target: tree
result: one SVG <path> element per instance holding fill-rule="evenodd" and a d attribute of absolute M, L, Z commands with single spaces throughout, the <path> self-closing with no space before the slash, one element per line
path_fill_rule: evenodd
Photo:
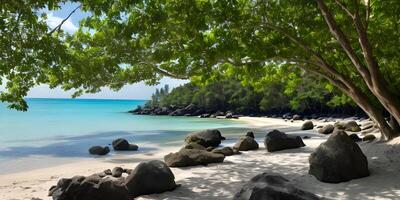
<path fill-rule="evenodd" d="M 400 31 L 398 26 L 400 6 L 396 0 L 390 0 L 383 2 L 375 0 L 326 0 L 288 0 L 284 1 L 274 0 L 223 0 L 219 1 L 201 0 L 189 0 L 185 1 L 171 0 L 113 1 L 101 0 L 97 1 L 81 0 L 82 9 L 93 14 L 82 22 L 80 30 L 71 37 L 66 37 L 64 45 L 68 47 L 68 63 L 61 63 L 65 70 L 57 83 L 67 89 L 78 88 L 83 92 L 96 92 L 101 86 L 110 86 L 117 89 L 123 85 L 143 80 L 154 83 L 163 76 L 182 78 L 201 76 L 202 80 L 213 80 L 215 71 L 226 73 L 235 72 L 244 79 L 256 82 L 263 78 L 260 74 L 272 65 L 281 66 L 298 67 L 317 76 L 323 77 L 346 94 L 378 124 L 385 137 L 389 139 L 399 135 L 396 124 L 400 123 L 400 107 L 398 89 L 400 85 L 399 50 Z M 390 113 L 395 123 L 392 127 L 384 118 L 384 112 Z"/>

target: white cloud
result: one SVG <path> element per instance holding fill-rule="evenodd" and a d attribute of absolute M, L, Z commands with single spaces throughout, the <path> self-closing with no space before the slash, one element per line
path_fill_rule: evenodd
<path fill-rule="evenodd" d="M 51 12 L 47 14 L 46 24 L 47 23 L 51 28 L 53 28 L 57 26 L 62 22 L 63 18 L 55 16 L 53 16 L 55 15 Z M 73 33 L 78 30 L 78 27 L 71 22 L 70 18 L 64 22 L 61 28 L 65 31 L 71 33 Z"/>

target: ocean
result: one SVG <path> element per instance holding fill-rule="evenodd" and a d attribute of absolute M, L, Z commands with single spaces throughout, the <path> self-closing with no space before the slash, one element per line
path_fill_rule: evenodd
<path fill-rule="evenodd" d="M 115 100 L 93 99 L 42 99 L 27 99 L 29 107 L 27 113 L 8 109 L 6 104 L 0 102 L 0 162 L 6 162 L 15 159 L 32 156 L 75 157 L 89 157 L 87 149 L 94 145 L 109 145 L 113 139 L 123 137 L 134 143 L 150 143 L 162 146 L 175 145 L 174 141 L 183 141 L 186 134 L 193 131 L 205 129 L 218 128 L 224 133 L 237 132 L 231 130 L 240 130 L 246 125 L 235 120 L 211 119 L 192 117 L 153 116 L 135 115 L 126 112 L 146 103 L 144 100 Z M 141 151 L 150 151 L 153 149 L 140 146 Z"/>

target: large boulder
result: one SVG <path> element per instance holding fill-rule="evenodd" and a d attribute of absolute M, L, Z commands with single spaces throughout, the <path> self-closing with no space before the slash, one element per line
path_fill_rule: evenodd
<path fill-rule="evenodd" d="M 290 136 L 284 133 L 277 130 L 273 130 L 266 135 L 264 142 L 266 149 L 270 152 L 272 152 L 287 149 L 297 148 L 304 147 L 305 145 L 302 140 L 300 136 Z"/>
<path fill-rule="evenodd" d="M 343 182 L 358 178 L 361 178 L 369 175 L 367 159 L 357 144 L 349 137 L 345 131 L 337 130 L 328 138 L 328 140 L 320 145 L 309 157 L 309 165 L 310 163 L 309 173 L 322 182 L 335 183 Z"/>
<path fill-rule="evenodd" d="M 164 162 L 156 160 L 145 162 L 140 163 L 130 174 L 126 179 L 125 184 L 127 189 L 132 197 L 136 197 L 142 195 L 165 192 L 174 190 L 178 186 L 175 182 L 175 178 L 174 175 L 170 169 Z"/>
<path fill-rule="evenodd" d="M 310 130 L 314 128 L 314 125 L 312 121 L 308 121 L 304 122 L 301 128 L 301 130 Z"/>
<path fill-rule="evenodd" d="M 235 154 L 234 150 L 230 147 L 222 147 L 224 148 L 215 149 L 211 151 L 212 153 L 223 154 L 225 156 L 230 156 Z"/>
<path fill-rule="evenodd" d="M 254 138 L 248 136 L 244 136 L 240 138 L 239 139 L 236 143 L 233 148 L 239 150 L 237 151 L 242 151 L 255 150 L 259 148 L 259 146 L 257 142 L 256 142 Z"/>
<path fill-rule="evenodd" d="M 95 155 L 105 155 L 109 153 L 110 151 L 109 147 L 105 146 L 106 147 L 98 146 L 93 146 L 88 150 L 90 154 Z"/>
<path fill-rule="evenodd" d="M 130 200 L 129 196 L 128 191 L 123 180 L 117 179 L 110 177 L 105 177 L 103 178 L 95 174 L 87 177 L 81 176 L 76 176 L 68 179 L 64 178 L 59 180 L 56 186 L 52 186 L 49 191 L 49 196 L 52 196 L 53 200 L 111 200 L 109 199 L 118 200 Z"/>
<path fill-rule="evenodd" d="M 291 183 L 286 179 L 278 175 L 274 175 L 266 173 L 262 173 L 252 178 L 249 182 L 244 185 L 238 193 L 236 193 L 233 199 L 236 200 L 265 200 L 269 199 L 274 200 L 318 200 L 319 197 L 311 193 L 297 188 Z"/>
<path fill-rule="evenodd" d="M 196 143 L 201 145 L 205 147 L 210 147 L 208 146 L 216 147 L 220 145 L 221 141 L 225 139 L 226 138 L 222 137 L 220 131 L 216 129 L 210 130 L 212 129 L 207 129 L 209 130 L 205 130 L 196 132 L 190 134 L 185 138 L 185 142 L 189 144 L 192 143 Z"/>
<path fill-rule="evenodd" d="M 181 149 L 180 151 L 175 153 L 171 153 L 165 156 L 164 155 L 164 160 L 167 165 L 171 167 L 183 167 L 201 165 L 206 165 L 210 163 L 218 163 L 223 162 L 225 156 L 222 154 L 209 152 L 204 150 L 188 149 Z"/>
<path fill-rule="evenodd" d="M 319 133 L 327 135 L 325 134 L 331 134 L 334 130 L 335 129 L 334 125 L 330 124 L 328 124 L 322 127 L 322 128 L 318 130 Z"/>
<path fill-rule="evenodd" d="M 125 151 L 129 150 L 134 151 L 138 150 L 138 146 L 134 144 L 130 144 L 127 140 L 122 138 L 119 138 L 115 140 L 112 143 L 113 149 L 116 151 Z"/>

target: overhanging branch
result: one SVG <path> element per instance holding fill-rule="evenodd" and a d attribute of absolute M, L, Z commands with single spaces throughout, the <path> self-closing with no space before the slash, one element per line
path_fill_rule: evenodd
<path fill-rule="evenodd" d="M 59 31 L 64 23 L 71 17 L 73 13 L 75 13 L 80 7 L 81 9 L 81 5 L 77 6 L 74 10 L 71 11 L 67 17 L 60 22 L 60 24 L 59 24 L 51 30 L 48 34 L 50 35 L 56 31 Z"/>

